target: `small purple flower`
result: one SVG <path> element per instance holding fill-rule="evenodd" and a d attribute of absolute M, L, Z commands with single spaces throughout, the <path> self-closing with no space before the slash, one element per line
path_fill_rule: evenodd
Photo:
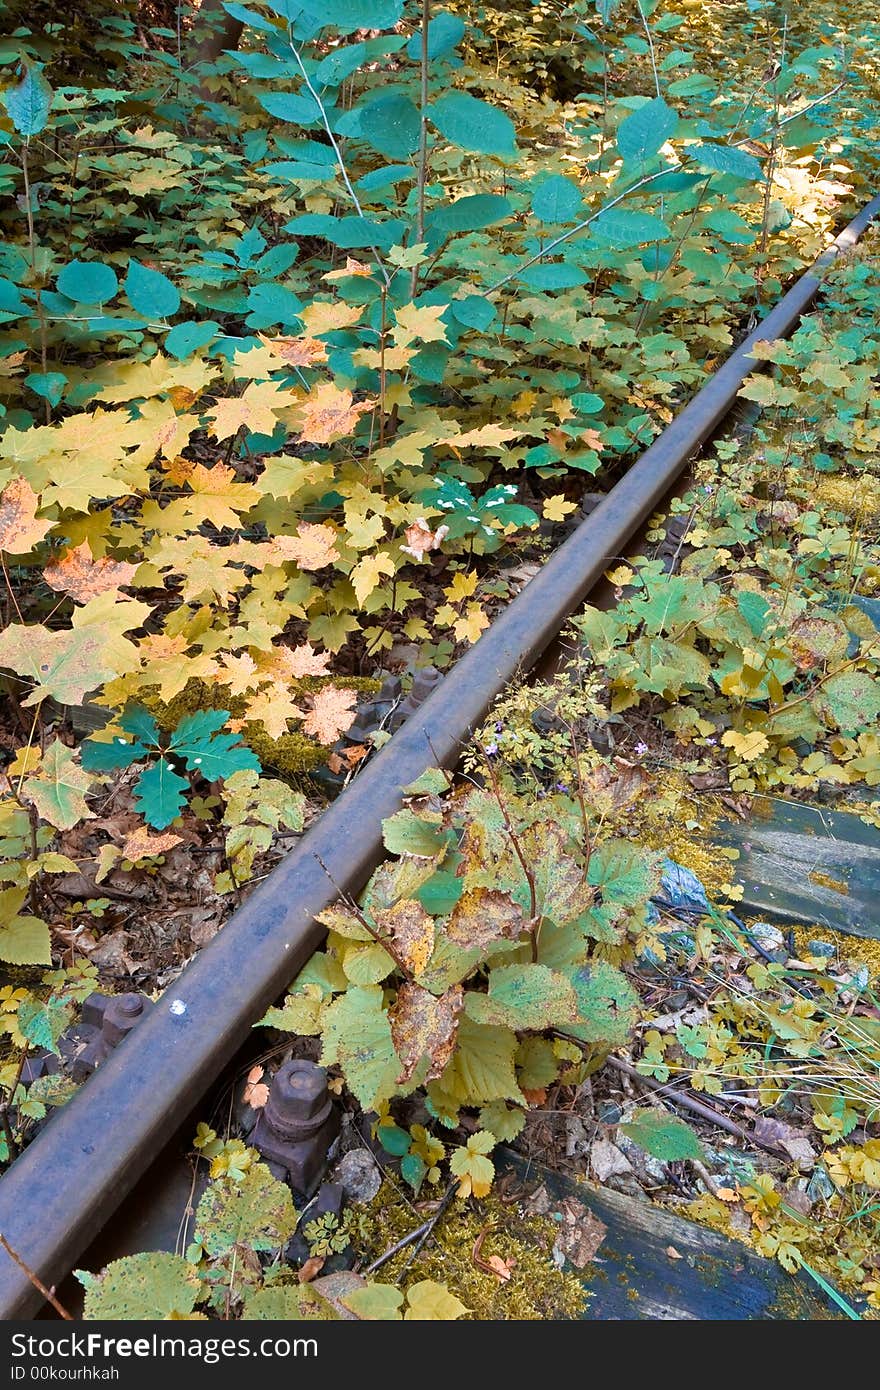
<path fill-rule="evenodd" d="M 635 746 L 634 752 L 637 757 L 643 757 L 649 752 L 648 746 L 646 743 L 640 741 Z"/>
<path fill-rule="evenodd" d="M 561 781 L 556 783 L 556 790 L 565 793 L 569 792 L 569 786 Z"/>
<path fill-rule="evenodd" d="M 503 721 L 496 721 L 495 726 L 495 732 L 500 734 L 503 730 L 504 726 Z"/>
<path fill-rule="evenodd" d="M 498 751 L 498 745 L 495 741 L 486 746 L 485 752 L 490 756 L 494 756 Z"/>
<path fill-rule="evenodd" d="M 714 491 L 714 485 L 703 485 L 703 492 L 707 495 L 712 495 Z"/>

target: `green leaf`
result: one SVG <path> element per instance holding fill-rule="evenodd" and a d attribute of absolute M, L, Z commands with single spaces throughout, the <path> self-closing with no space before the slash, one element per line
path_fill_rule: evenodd
<path fill-rule="evenodd" d="M 813 707 L 820 716 L 833 723 L 842 733 L 858 733 L 871 727 L 880 715 L 880 683 L 865 671 L 848 671 L 827 679 L 811 700 Z"/>
<path fill-rule="evenodd" d="M 67 376 L 61 373 L 30 373 L 25 379 L 26 386 L 37 395 L 46 400 L 54 407 L 59 403 L 68 382 Z"/>
<path fill-rule="evenodd" d="M 705 1152 L 695 1133 L 684 1121 L 655 1109 L 635 1111 L 630 1120 L 620 1125 L 620 1130 L 648 1153 L 664 1162 L 669 1162 L 687 1159 L 705 1161 Z"/>
<path fill-rule="evenodd" d="M 127 705 L 119 721 L 121 728 L 145 744 L 154 747 L 159 747 L 161 740 L 160 731 L 155 719 L 144 706 L 134 703 Z"/>
<path fill-rule="evenodd" d="M 498 1143 L 510 1143 L 517 1137 L 524 1127 L 526 1119 L 525 1113 L 522 1109 L 509 1107 L 504 1101 L 495 1101 L 481 1108 L 479 1115 L 479 1122 L 481 1129 L 488 1131 Z M 554 1067 L 554 1077 L 558 1069 Z"/>
<path fill-rule="evenodd" d="M 407 1308 L 404 1320 L 456 1320 L 470 1310 L 442 1284 L 429 1280 L 424 1280 L 410 1287 L 407 1292 Z"/>
<path fill-rule="evenodd" d="M 533 213 L 540 221 L 551 223 L 563 223 L 574 221 L 582 210 L 583 202 L 580 190 L 571 179 L 558 175 L 552 175 L 541 183 L 532 195 L 531 204 Z"/>
<path fill-rule="evenodd" d="M 116 673 L 113 664 L 111 646 L 98 628 L 91 626 L 67 629 L 49 629 L 41 625 L 10 624 L 0 635 L 0 666 L 7 666 L 21 675 L 29 676 L 37 682 L 36 687 L 22 703 L 31 706 L 52 695 L 60 704 L 79 705 L 87 694 Z"/>
<path fill-rule="evenodd" d="M 515 129 L 511 120 L 500 110 L 463 92 L 453 91 L 446 93 L 428 107 L 428 117 L 444 137 L 452 143 L 472 152 L 499 155 L 512 155 L 515 151 Z"/>
<path fill-rule="evenodd" d="M 404 809 L 382 822 L 384 844 L 387 851 L 393 854 L 410 854 L 425 857 L 436 857 L 447 843 L 445 833 L 440 826 L 421 819 L 414 812 Z"/>
<path fill-rule="evenodd" d="M 180 306 L 180 295 L 176 288 L 165 275 L 131 259 L 129 265 L 125 283 L 125 288 L 129 301 L 137 312 L 151 321 L 167 319 L 177 312 Z"/>
<path fill-rule="evenodd" d="M 81 759 L 83 768 L 95 772 L 107 772 L 125 768 L 149 755 L 150 750 L 139 742 L 131 742 L 119 736 L 115 736 L 110 742 L 102 742 L 89 739 L 85 740 L 81 746 Z"/>
<path fill-rule="evenodd" d="M 303 12 L 322 27 L 333 26 L 342 34 L 348 34 L 364 29 L 390 29 L 398 23 L 403 11 L 403 0 L 297 0 L 292 10 Z M 290 0 L 272 0 L 270 7 L 287 19 L 291 12 Z"/>
<path fill-rule="evenodd" d="M 517 274 L 517 278 L 525 283 L 531 288 L 541 290 L 555 290 L 575 287 L 585 283 L 587 278 L 586 273 L 578 267 L 564 262 L 545 262 L 526 268 Z"/>
<path fill-rule="evenodd" d="M 363 988 L 353 986 L 326 1008 L 323 1021 L 323 1048 L 321 1060 L 323 1065 L 338 1064 L 343 1071 L 347 1085 L 365 1110 L 378 1109 L 379 1105 L 394 1094 L 400 1064 L 393 1047 L 389 1019 L 383 1007 L 383 991 L 377 984 Z"/>
<path fill-rule="evenodd" d="M 267 1285 L 246 1293 L 241 1320 L 292 1321 L 315 1318 L 314 1295 L 308 1292 L 305 1286 L 286 1284 Z"/>
<path fill-rule="evenodd" d="M 553 1026 L 563 1026 L 575 1020 L 577 1001 L 571 985 L 565 977 L 539 964 L 498 966 L 490 971 L 488 994 L 467 992 L 465 1006 L 466 1013 L 473 1021 L 482 1024 L 497 1024 L 519 1030 L 541 1030 Z"/>
<path fill-rule="evenodd" d="M 169 741 L 169 750 L 184 759 L 188 770 L 199 773 L 209 781 L 225 778 L 244 770 L 260 772 L 260 763 L 252 751 L 240 743 L 238 733 L 220 734 L 216 732 L 229 718 L 229 711 L 204 710 L 183 718 Z"/>
<path fill-rule="evenodd" d="M 118 279 L 112 267 L 102 262 L 74 260 L 63 267 L 58 276 L 57 285 L 58 291 L 78 303 L 90 305 L 102 305 L 112 300 L 118 291 Z"/>
<path fill-rule="evenodd" d="M 174 821 L 182 809 L 189 786 L 186 780 L 177 774 L 164 758 L 160 758 L 143 772 L 135 785 L 135 806 L 153 829 L 164 829 Z"/>
<path fill-rule="evenodd" d="M 417 1153 L 407 1153 L 401 1158 L 400 1167 L 401 1176 L 417 1194 L 427 1173 L 427 1166 L 424 1160 Z"/>
<path fill-rule="evenodd" d="M 591 230 L 594 236 L 618 248 L 622 249 L 645 243 L 666 240 L 671 236 L 671 232 L 663 221 L 651 214 L 617 208 L 613 208 L 601 213 L 591 225 Z"/>
<path fill-rule="evenodd" d="M 464 36 L 465 25 L 460 16 L 442 12 L 429 20 L 428 32 L 427 56 L 430 61 L 442 56 L 454 49 Z M 414 61 L 421 61 L 421 33 L 415 33 L 408 43 L 406 50 L 407 56 Z"/>
<path fill-rule="evenodd" d="M 12 964 L 51 964 L 51 942 L 49 929 L 46 923 L 31 915 L 18 915 L 27 895 L 27 888 L 11 888 L 0 891 L 0 958 Z"/>
<path fill-rule="evenodd" d="M 3 102 L 17 132 L 27 139 L 44 129 L 54 97 L 53 92 L 42 72 L 43 65 L 22 63 L 23 77 L 18 86 L 8 89 L 3 95 Z"/>
<path fill-rule="evenodd" d="M 178 324 L 167 333 L 165 340 L 165 350 L 178 360 L 182 360 L 206 345 L 220 332 L 220 325 L 211 319 L 203 322 L 189 321 Z"/>
<path fill-rule="evenodd" d="M 297 1216 L 289 1187 L 275 1178 L 263 1163 L 254 1163 L 239 1181 L 232 1180 L 216 1181 L 207 1188 L 198 1205 L 195 1221 L 195 1237 L 209 1255 L 216 1258 L 230 1253 L 235 1246 L 247 1247 L 254 1251 L 271 1251 L 285 1244 L 296 1228 Z"/>
<path fill-rule="evenodd" d="M 460 1019 L 455 1052 L 438 1082 L 429 1082 L 428 1093 L 432 1096 L 436 1090 L 444 1099 L 449 1099 L 456 1107 L 481 1105 L 496 1100 L 508 1099 L 524 1103 L 514 1072 L 514 1059 L 518 1040 L 510 1028 L 481 1025 L 463 1014 Z"/>
<path fill-rule="evenodd" d="M 376 1137 L 386 1153 L 396 1157 L 401 1157 L 408 1152 L 411 1142 L 409 1133 L 392 1122 L 380 1124 L 376 1131 Z"/>
<path fill-rule="evenodd" d="M 432 211 L 426 221 L 426 231 L 436 231 L 444 235 L 478 230 L 509 217 L 513 210 L 508 199 L 500 195 L 490 194 L 476 194 L 460 198 Z"/>
<path fill-rule="evenodd" d="M 754 156 L 739 148 L 717 144 L 702 144 L 688 147 L 685 153 L 702 168 L 709 171 L 727 175 L 743 181 L 761 181 L 764 175 L 761 164 Z"/>
<path fill-rule="evenodd" d="M 622 157 L 628 161 L 643 163 L 652 158 L 675 132 L 678 125 L 678 115 L 660 96 L 645 103 L 622 121 L 617 133 L 617 145 Z"/>
<path fill-rule="evenodd" d="M 588 875 L 588 883 L 601 889 L 603 899 L 609 899 L 623 906 L 635 906 L 645 902 L 656 890 L 661 875 L 657 858 L 638 848 L 627 840 L 608 840 L 595 848 L 591 857 Z"/>
<path fill-rule="evenodd" d="M 25 999 L 19 1006 L 17 1017 L 18 1028 L 24 1037 L 33 1045 L 58 1054 L 57 1044 L 61 1035 L 70 1024 L 73 1017 L 73 1004 L 68 1000 L 62 1000 L 51 996 L 45 1003 L 35 999 Z"/>
<path fill-rule="evenodd" d="M 58 830 L 69 830 L 81 820 L 90 817 L 91 813 L 84 798 L 84 793 L 90 788 L 92 780 L 80 765 L 75 749 L 69 747 L 56 738 L 44 754 L 38 776 L 28 779 L 28 794 L 43 819 Z"/>
<path fill-rule="evenodd" d="M 420 136 L 421 122 L 418 109 L 409 97 L 399 92 L 389 92 L 375 97 L 360 108 L 359 133 L 365 141 L 378 151 L 393 160 L 403 160 L 418 149 Z"/>
<path fill-rule="evenodd" d="M 368 1283 L 365 1287 L 356 1289 L 340 1298 L 340 1302 L 361 1320 L 401 1320 L 400 1310 L 404 1301 L 404 1296 L 395 1286 L 378 1283 Z"/>
<path fill-rule="evenodd" d="M 271 1007 L 255 1026 L 273 1027 L 300 1036 L 318 1036 L 322 1030 L 319 1018 L 321 1001 L 302 994 L 290 994 L 282 1007 Z"/>
<path fill-rule="evenodd" d="M 611 1046 L 622 1046 L 627 1042 L 640 1013 L 640 1002 L 638 996 L 620 970 L 606 962 L 595 961 L 574 971 L 570 978 L 577 995 L 580 1023 L 565 1030 L 586 1042 L 605 1044 Z"/>
<path fill-rule="evenodd" d="M 195 1306 L 201 1287 L 196 1268 L 181 1257 L 167 1252 L 151 1252 L 127 1256 L 113 1262 L 98 1276 L 77 1269 L 74 1274 L 86 1290 L 83 1314 L 84 1320 L 129 1320 L 144 1321 L 168 1319 L 173 1313 L 184 1318 Z"/>

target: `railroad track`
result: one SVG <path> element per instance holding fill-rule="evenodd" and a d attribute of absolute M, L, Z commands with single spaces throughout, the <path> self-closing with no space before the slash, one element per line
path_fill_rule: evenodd
<path fill-rule="evenodd" d="M 401 790 L 430 766 L 455 767 L 466 740 L 511 678 L 532 668 L 568 618 L 598 584 L 610 560 L 624 552 L 731 409 L 744 378 L 756 368 L 749 354 L 756 341 L 789 336 L 816 296 L 824 269 L 854 245 L 880 211 L 880 195 L 872 199 L 730 356 L 441 683 L 165 993 L 157 1005 L 25 1151 L 0 1181 L 0 1233 L 48 1286 L 59 1286 L 112 1220 L 127 1197 L 146 1216 L 156 1193 L 174 1183 L 156 1162 L 251 1035 L 252 1026 L 283 991 L 322 940 L 325 931 L 314 919 L 337 898 L 340 887 L 356 895 L 383 854 L 382 821 L 401 807 Z M 42 1297 L 20 1266 L 0 1256 L 0 1318 L 29 1318 L 41 1310 Z"/>

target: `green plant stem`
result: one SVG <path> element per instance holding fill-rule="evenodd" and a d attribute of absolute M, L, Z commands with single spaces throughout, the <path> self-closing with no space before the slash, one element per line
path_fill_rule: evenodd
<path fill-rule="evenodd" d="M 424 238 L 425 194 L 427 179 L 427 119 L 428 97 L 430 0 L 423 0 L 421 31 L 420 70 L 420 130 L 419 134 L 416 231 L 415 238 L 416 244 L 421 244 Z M 419 266 L 413 266 L 411 274 L 410 297 L 415 299 L 419 278 Z"/>
<path fill-rule="evenodd" d="M 29 140 L 25 139 L 22 146 L 21 156 L 25 194 L 26 210 L 31 266 L 31 271 L 34 278 L 35 300 L 39 325 L 41 362 L 43 375 L 47 375 L 47 347 L 46 324 L 41 295 L 41 288 L 36 282 L 36 245 L 29 173 Z M 45 422 L 48 426 L 51 422 L 51 407 L 48 399 L 44 397 Z"/>
<path fill-rule="evenodd" d="M 304 82 L 318 109 L 327 138 L 338 161 L 344 184 L 359 217 L 364 218 L 363 209 L 351 182 L 339 144 L 331 128 L 324 105 L 308 74 L 299 52 L 294 44 L 291 31 L 289 35 L 289 46 Z M 370 244 L 369 248 L 375 257 L 377 265 L 383 277 L 386 287 L 390 287 L 390 278 L 376 245 Z"/>

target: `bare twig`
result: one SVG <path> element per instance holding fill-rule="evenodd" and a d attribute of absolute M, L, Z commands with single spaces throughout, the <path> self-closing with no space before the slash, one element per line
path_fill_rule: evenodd
<path fill-rule="evenodd" d="M 64 1320 L 72 1321 L 76 1320 L 60 1302 L 55 1295 L 54 1288 L 48 1288 L 39 1277 L 26 1263 L 20 1255 L 9 1243 L 4 1235 L 0 1232 L 0 1245 L 25 1274 L 31 1283 Z"/>
<path fill-rule="evenodd" d="M 413 978 L 412 972 L 407 966 L 393 942 L 385 936 L 371 923 L 355 901 L 335 880 L 329 869 L 319 855 L 315 854 L 315 859 L 347 907 L 377 944 L 384 949 L 407 980 L 411 982 Z"/>

